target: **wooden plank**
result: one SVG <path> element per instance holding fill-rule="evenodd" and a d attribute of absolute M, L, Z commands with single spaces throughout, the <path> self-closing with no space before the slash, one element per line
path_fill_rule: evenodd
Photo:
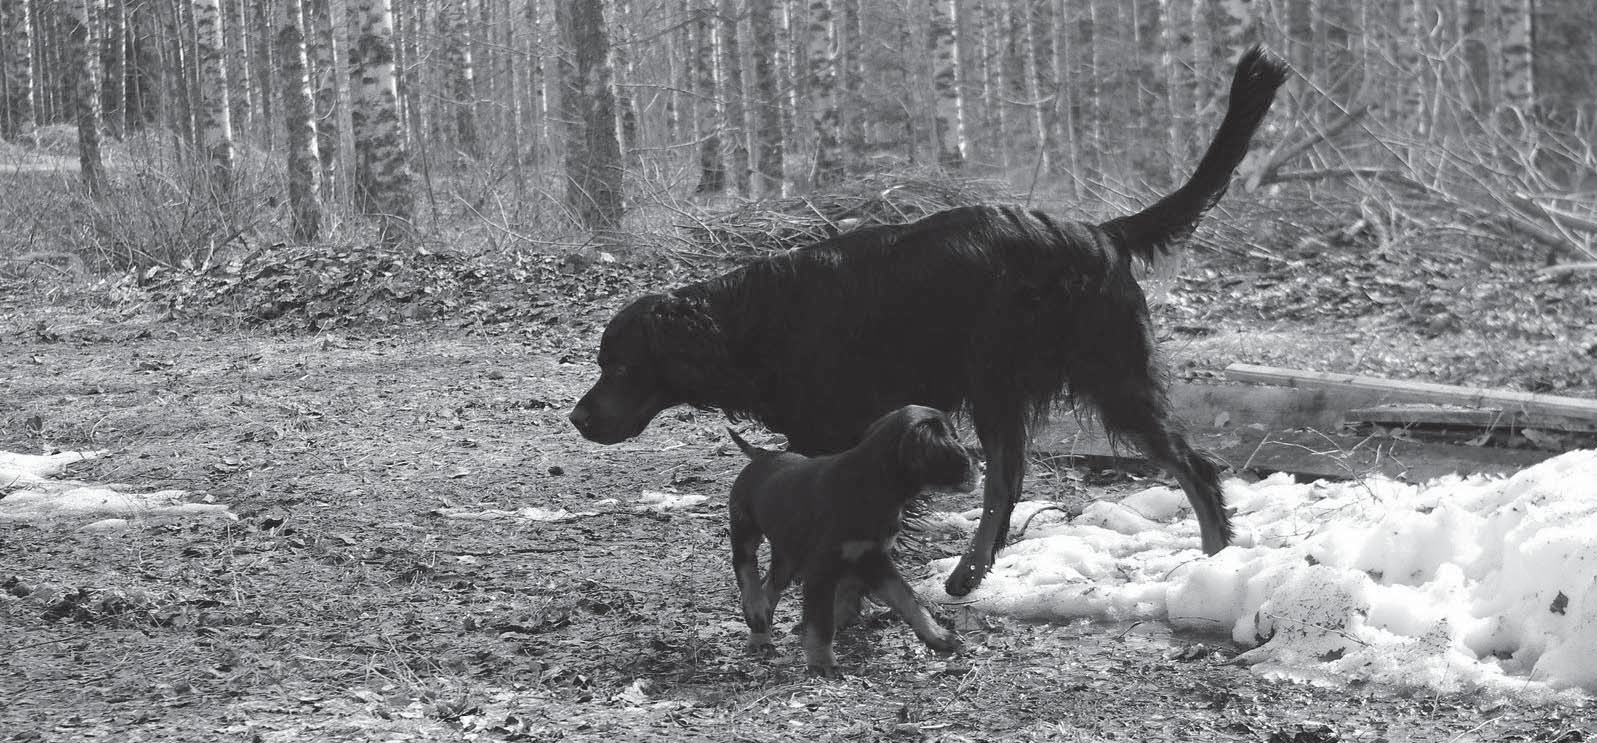
<path fill-rule="evenodd" d="M 1493 408 L 1464 408 L 1418 404 L 1414 405 L 1391 405 L 1367 408 L 1355 408 L 1348 411 L 1345 417 L 1350 421 L 1364 422 L 1387 426 L 1433 426 L 1483 429 L 1510 429 L 1533 428 L 1554 431 L 1581 432 L 1597 432 L 1597 421 L 1583 420 L 1552 416 L 1536 416 Z"/>
<path fill-rule="evenodd" d="M 1322 434 L 1315 432 L 1264 432 L 1240 430 L 1239 444 L 1219 451 L 1234 468 L 1258 473 L 1287 472 L 1295 475 L 1331 479 L 1348 479 L 1376 473 L 1407 482 L 1421 482 L 1450 474 L 1490 474 L 1507 476 L 1555 456 L 1560 452 L 1468 446 L 1397 439 Z M 1251 453 L 1242 453 L 1251 447 Z"/>
<path fill-rule="evenodd" d="M 1561 416 L 1583 420 L 1597 420 L 1597 400 L 1396 380 L 1350 374 L 1317 372 L 1244 364 L 1231 364 L 1225 372 L 1230 380 L 1317 390 L 1353 389 L 1379 393 L 1384 401 L 1445 403 L 1475 407 L 1492 407 L 1532 415 Z"/>
<path fill-rule="evenodd" d="M 1315 390 L 1218 383 L 1175 382 L 1169 388 L 1169 398 L 1181 421 L 1194 430 L 1258 424 L 1273 428 L 1295 428 L 1304 427 L 1334 430 L 1342 426 L 1345 411 L 1355 407 L 1377 405 L 1380 401 L 1380 394 L 1358 390 Z M 1054 410 L 1051 425 L 1060 429 L 1060 435 L 1079 430 L 1068 410 Z"/>
<path fill-rule="evenodd" d="M 1248 472 L 1261 476 L 1281 471 L 1306 479 L 1342 480 L 1377 474 L 1408 482 L 1421 482 L 1449 474 L 1491 474 L 1507 476 L 1557 455 L 1557 452 L 1509 449 L 1420 442 L 1398 439 L 1319 434 L 1315 432 L 1268 432 L 1247 429 L 1218 434 L 1197 434 L 1190 437 L 1192 444 L 1226 460 L 1234 472 Z M 1039 435 L 1033 446 L 1033 453 L 1079 460 L 1098 467 L 1119 467 L 1141 471 L 1151 467 L 1132 446 L 1113 447 L 1099 432 L 1079 431 L 1063 439 Z"/>
<path fill-rule="evenodd" d="M 1426 425 L 1477 428 L 1511 427 L 1518 424 L 1525 417 L 1496 408 L 1439 407 L 1434 405 L 1415 404 L 1411 405 L 1391 405 L 1367 408 L 1355 408 L 1347 412 L 1346 419 L 1384 425 Z"/>
<path fill-rule="evenodd" d="M 1169 395 L 1171 403 L 1183 423 L 1195 428 L 1220 428 L 1248 424 L 1260 424 L 1274 428 L 1308 427 L 1334 429 L 1339 428 L 1343 419 L 1343 411 L 1352 406 L 1347 396 L 1325 391 L 1239 385 L 1179 383 L 1172 385 Z"/>

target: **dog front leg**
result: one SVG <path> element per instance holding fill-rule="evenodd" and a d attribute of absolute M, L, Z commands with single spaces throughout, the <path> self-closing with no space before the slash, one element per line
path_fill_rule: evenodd
<path fill-rule="evenodd" d="M 904 621 L 909 624 L 923 643 L 937 651 L 953 652 L 962 645 L 957 635 L 941 626 L 920 602 L 896 567 L 886 555 L 878 554 L 868 558 L 869 563 L 861 566 L 871 585 L 872 596 L 895 610 Z"/>
<path fill-rule="evenodd" d="M 978 432 L 988 456 L 988 465 L 984 487 L 983 512 L 969 551 L 961 559 L 945 582 L 945 591 L 954 596 L 965 596 L 979 585 L 990 568 L 1008 533 L 1010 517 L 1020 494 L 1025 464 L 1025 429 L 1022 423 L 1012 430 L 1000 432 L 986 430 L 978 426 Z"/>
<path fill-rule="evenodd" d="M 732 561 L 740 595 L 742 612 L 750 632 L 747 647 L 750 652 L 767 655 L 776 653 L 770 631 L 774 609 L 773 601 L 762 585 L 758 562 L 758 550 L 764 535 L 751 517 L 734 505 L 729 527 L 732 546 Z"/>

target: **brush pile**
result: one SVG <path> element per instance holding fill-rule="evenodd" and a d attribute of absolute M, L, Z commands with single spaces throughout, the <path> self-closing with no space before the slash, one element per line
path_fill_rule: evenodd
<path fill-rule="evenodd" d="M 727 258 L 781 252 L 804 246 L 853 229 L 873 225 L 906 223 L 952 207 L 985 203 L 1015 203 L 1022 200 L 1000 182 L 956 177 L 931 172 L 909 175 L 898 173 L 877 175 L 858 179 L 830 191 L 777 199 L 752 200 L 727 211 L 696 217 L 692 223 L 678 225 L 686 235 L 687 246 L 678 251 L 696 257 Z"/>

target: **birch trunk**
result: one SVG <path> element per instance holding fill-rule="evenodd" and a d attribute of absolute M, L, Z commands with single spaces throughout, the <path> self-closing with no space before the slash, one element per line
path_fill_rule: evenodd
<path fill-rule="evenodd" d="M 778 64 L 775 22 L 773 16 L 772 0 L 751 0 L 750 8 L 756 115 L 757 176 L 753 184 L 754 195 L 758 197 L 780 197 L 784 192 L 783 158 L 785 146 L 782 123 L 782 102 L 778 80 Z"/>
<path fill-rule="evenodd" d="M 234 163 L 233 134 L 230 115 L 228 79 L 223 47 L 223 34 L 221 10 L 217 0 L 194 0 L 197 60 L 200 74 L 200 104 L 197 118 L 199 126 L 200 143 L 210 163 L 211 186 L 218 196 L 230 193 L 232 188 Z"/>
<path fill-rule="evenodd" d="M 278 36 L 279 59 L 283 61 L 282 80 L 286 133 L 288 137 L 287 178 L 293 238 L 300 243 L 310 243 L 318 237 L 322 220 L 322 203 L 320 191 L 319 165 L 320 161 L 314 116 L 314 104 L 309 75 L 304 29 L 304 18 L 301 0 L 282 0 L 284 7 L 284 20 Z"/>
<path fill-rule="evenodd" d="M 355 161 L 354 198 L 360 212 L 379 219 L 379 239 L 382 244 L 391 246 L 403 241 L 412 234 L 413 200 L 409 154 L 404 145 L 396 77 L 392 14 L 387 0 L 358 0 L 349 6 L 355 38 L 351 45 L 351 124 Z"/>

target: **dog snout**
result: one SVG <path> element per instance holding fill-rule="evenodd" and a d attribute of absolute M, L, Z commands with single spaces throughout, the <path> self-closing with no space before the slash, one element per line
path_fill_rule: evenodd
<path fill-rule="evenodd" d="M 575 428 L 586 437 L 592 422 L 592 416 L 587 407 L 579 403 L 571 412 L 568 416 L 568 418 Z"/>

